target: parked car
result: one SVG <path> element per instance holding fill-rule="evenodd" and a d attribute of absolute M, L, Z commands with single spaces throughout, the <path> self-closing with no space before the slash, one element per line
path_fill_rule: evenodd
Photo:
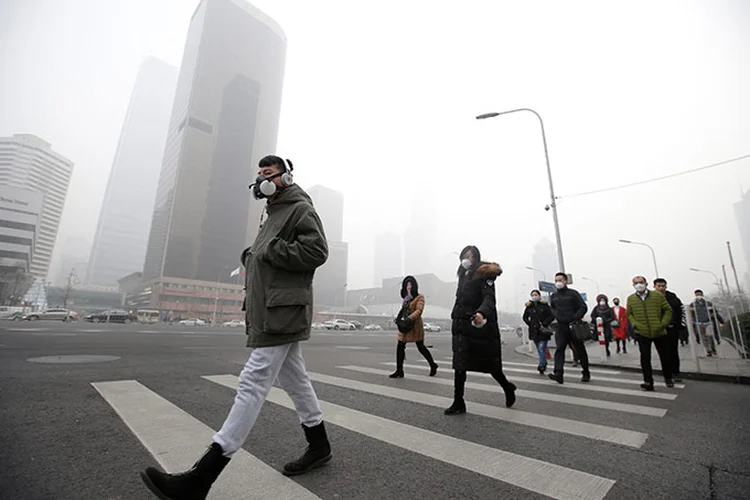
<path fill-rule="evenodd" d="M 381 325 L 372 324 L 368 324 L 370 325 L 366 325 L 364 328 L 365 331 L 382 331 L 382 327 L 379 326 Z"/>
<path fill-rule="evenodd" d="M 46 320 L 54 320 L 66 322 L 69 321 L 74 321 L 78 319 L 78 314 L 63 308 L 55 308 L 51 309 L 48 309 L 44 311 L 29 313 L 22 318 L 29 321 Z"/>
<path fill-rule="evenodd" d="M 180 321 L 179 324 L 181 326 L 205 326 L 205 322 L 203 320 L 195 318 L 191 318 L 193 319 L 185 319 Z"/>
<path fill-rule="evenodd" d="M 229 321 L 223 323 L 222 326 L 225 327 L 231 327 L 235 328 L 240 327 L 244 327 L 245 325 L 245 321 L 241 320 L 235 320 L 237 319 Z"/>
<path fill-rule="evenodd" d="M 442 328 L 438 325 L 429 323 L 424 323 L 424 330 L 427 332 L 440 332 Z"/>
<path fill-rule="evenodd" d="M 109 310 L 88 315 L 83 319 L 88 322 L 99 323 L 109 322 L 110 323 L 120 323 L 129 324 L 138 321 L 138 317 L 134 314 L 121 310 Z"/>
<path fill-rule="evenodd" d="M 347 321 L 354 326 L 356 330 L 361 330 L 365 327 L 364 326 L 361 322 L 354 320 Z"/>
<path fill-rule="evenodd" d="M 326 327 L 324 323 L 316 322 L 314 323 L 312 323 L 311 328 L 314 330 L 321 330 L 326 329 Z"/>
<path fill-rule="evenodd" d="M 326 330 L 355 330 L 355 326 L 351 323 L 347 321 L 339 319 L 334 319 L 324 323 Z"/>

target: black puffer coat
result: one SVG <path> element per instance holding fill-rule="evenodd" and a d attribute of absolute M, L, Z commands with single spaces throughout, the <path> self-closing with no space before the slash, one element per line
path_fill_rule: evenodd
<path fill-rule="evenodd" d="M 545 301 L 534 302 L 528 301 L 524 312 L 523 319 L 529 330 L 529 338 L 532 342 L 536 342 L 540 340 L 549 340 L 551 336 L 542 334 L 543 327 L 547 327 L 555 320 L 551 308 Z"/>
<path fill-rule="evenodd" d="M 452 331 L 453 369 L 459 371 L 471 371 L 487 373 L 501 369 L 501 345 L 496 305 L 495 280 L 502 272 L 500 265 L 493 263 L 481 263 L 466 274 L 462 273 L 459 278 L 455 304 L 452 311 Z M 481 328 L 473 327 L 472 318 L 476 312 L 481 312 L 488 322 Z"/>

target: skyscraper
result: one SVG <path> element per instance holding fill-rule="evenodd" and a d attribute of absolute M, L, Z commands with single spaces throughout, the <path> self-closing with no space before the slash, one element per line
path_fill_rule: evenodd
<path fill-rule="evenodd" d="M 386 232 L 376 236 L 375 241 L 374 266 L 374 278 L 376 286 L 380 286 L 385 279 L 402 276 L 403 251 L 401 235 L 393 232 Z"/>
<path fill-rule="evenodd" d="M 70 181 L 73 169 L 73 162 L 52 150 L 50 144 L 38 137 L 28 134 L 16 134 L 12 137 L 0 138 L 0 184 L 28 189 L 42 193 L 44 197 L 39 225 L 30 270 L 31 274 L 42 279 L 47 278 L 51 258 L 54 248 Z"/>
<path fill-rule="evenodd" d="M 750 290 L 750 191 L 746 191 L 739 202 L 734 205 L 736 218 L 741 239 L 746 272 L 745 277 L 745 282 L 746 292 Z"/>
<path fill-rule="evenodd" d="M 178 74 L 177 69 L 155 58 L 149 57 L 143 63 L 139 71 L 123 125 L 100 214 L 88 268 L 87 283 L 94 285 L 115 286 L 120 278 L 143 269 L 156 192 Z"/>
<path fill-rule="evenodd" d="M 554 282 L 554 275 L 559 271 L 558 266 L 558 262 L 555 245 L 548 238 L 543 238 L 535 245 L 532 257 L 532 267 L 542 271 L 543 274 L 534 270 L 534 288 L 539 284 L 537 283 L 545 278 L 547 282 Z"/>
<path fill-rule="evenodd" d="M 323 186 L 315 186 L 307 190 L 321 219 L 328 242 L 329 250 L 329 256 L 327 262 L 316 271 L 313 285 L 315 306 L 345 306 L 348 271 L 348 243 L 342 241 L 343 237 L 343 217 L 344 203 L 343 194 Z"/>
<path fill-rule="evenodd" d="M 438 229 L 435 223 L 434 208 L 431 201 L 436 199 L 429 190 L 420 194 L 419 202 L 414 201 L 412 206 L 410 223 L 404 235 L 404 252 L 405 274 L 410 275 L 426 274 L 434 271 L 436 254 Z"/>
<path fill-rule="evenodd" d="M 161 165 L 177 79 L 177 68 L 150 56 L 143 63 L 138 74 L 123 125 L 99 218 L 88 267 L 87 282 L 92 285 L 115 286 L 120 278 L 134 272 L 143 270 L 143 262 L 146 257 L 146 249 Z"/>
<path fill-rule="evenodd" d="M 0 185 L 0 305 L 16 305 L 21 299 L 31 285 L 34 277 L 29 273 L 33 258 L 43 203 L 43 196 L 41 192 L 4 185 Z"/>
<path fill-rule="evenodd" d="M 155 203 L 144 268 L 144 285 L 158 295 L 152 295 L 152 306 L 163 308 L 173 307 L 180 295 L 167 289 L 192 290 L 193 307 L 188 310 L 193 314 L 204 313 L 213 308 L 212 287 L 205 284 L 227 279 L 230 272 L 238 266 L 241 251 L 257 234 L 263 203 L 253 200 L 247 187 L 254 177 L 259 160 L 266 155 L 275 153 L 286 55 L 286 38 L 278 24 L 259 10 L 243 0 L 202 0 L 191 19 L 178 81 Z M 232 295 L 229 306 L 242 301 Z M 179 302 L 185 306 L 185 296 Z"/>

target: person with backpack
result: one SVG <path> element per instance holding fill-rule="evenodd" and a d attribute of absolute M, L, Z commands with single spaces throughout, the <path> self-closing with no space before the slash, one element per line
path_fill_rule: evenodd
<path fill-rule="evenodd" d="M 425 307 L 425 297 L 419 293 L 418 284 L 414 276 L 408 276 L 403 280 L 401 289 L 402 307 L 395 321 L 399 330 L 396 354 L 396 371 L 388 377 L 393 378 L 404 378 L 403 363 L 404 365 L 406 344 L 410 342 L 415 342 L 418 349 L 430 366 L 430 376 L 435 376 L 438 368 L 429 350 L 424 344 L 425 333 L 422 315 Z"/>
<path fill-rule="evenodd" d="M 461 262 L 458 269 L 458 286 L 455 303 L 451 313 L 452 325 L 452 342 L 454 378 L 454 401 L 444 412 L 447 416 L 467 413 L 464 398 L 464 389 L 468 372 L 489 373 L 501 386 L 505 394 L 505 406 L 512 407 L 516 400 L 516 386 L 507 380 L 502 369 L 501 342 L 496 305 L 495 281 L 503 272 L 497 263 L 482 262 L 478 247 L 468 246 L 460 252 Z"/>
<path fill-rule="evenodd" d="M 550 325 L 554 320 L 554 316 L 548 303 L 542 300 L 540 290 L 531 290 L 530 299 L 527 303 L 523 316 L 523 321 L 527 325 L 529 333 L 529 340 L 536 345 L 539 356 L 539 364 L 537 368 L 540 374 L 544 375 L 547 365 L 547 345 L 553 333 L 548 329 Z"/>

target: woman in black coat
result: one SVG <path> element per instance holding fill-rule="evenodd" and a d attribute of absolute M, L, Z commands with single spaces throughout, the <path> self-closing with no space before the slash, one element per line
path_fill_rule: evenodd
<path fill-rule="evenodd" d="M 554 317 L 550 305 L 541 299 L 541 292 L 538 290 L 532 290 L 531 295 L 531 300 L 526 303 L 526 307 L 523 316 L 523 320 L 528 327 L 529 333 L 529 340 L 533 342 L 537 348 L 539 356 L 539 361 L 538 370 L 540 374 L 544 375 L 547 365 L 547 345 L 553 333 L 547 328 L 554 321 Z"/>
<path fill-rule="evenodd" d="M 591 320 L 596 332 L 596 322 L 597 318 L 602 318 L 603 324 L 605 345 L 606 349 L 606 356 L 611 356 L 609 345 L 613 338 L 612 322 L 616 321 L 614 312 L 608 303 L 608 297 L 601 293 L 597 298 L 597 306 L 595 306 L 591 313 Z"/>
<path fill-rule="evenodd" d="M 496 306 L 495 280 L 503 272 L 498 264 L 482 262 L 479 250 L 473 246 L 467 246 L 460 254 L 461 264 L 458 270 L 458 284 L 455 304 L 452 311 L 452 342 L 454 378 L 454 400 L 451 406 L 445 410 L 445 415 L 455 415 L 465 413 L 464 389 L 468 371 L 488 373 L 501 385 L 505 393 L 507 407 L 511 407 L 516 399 L 515 394 L 516 386 L 507 380 L 502 370 L 501 343 Z"/>

